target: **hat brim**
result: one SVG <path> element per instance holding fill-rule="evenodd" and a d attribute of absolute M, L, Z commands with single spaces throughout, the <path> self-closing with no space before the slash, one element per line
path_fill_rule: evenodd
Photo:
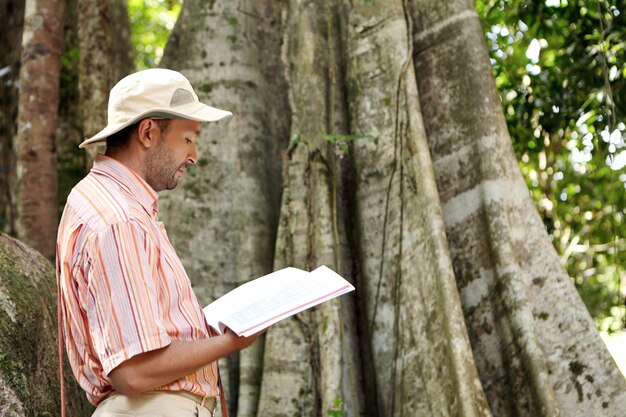
<path fill-rule="evenodd" d="M 177 118 L 202 122 L 214 122 L 233 116 L 231 112 L 212 107 L 199 102 L 195 102 L 184 105 L 178 106 L 174 108 L 154 108 L 144 111 L 133 118 L 124 122 L 116 123 L 110 123 L 102 130 L 92 137 L 82 142 L 78 148 L 87 148 L 93 146 L 104 144 L 108 137 L 133 124 L 153 114 L 166 114 Z"/>

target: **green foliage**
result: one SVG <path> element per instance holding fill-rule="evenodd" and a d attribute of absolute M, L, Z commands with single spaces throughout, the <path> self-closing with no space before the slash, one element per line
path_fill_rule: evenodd
<path fill-rule="evenodd" d="M 613 331 L 620 329 L 626 319 L 624 300 L 626 293 L 626 261 L 625 184 L 626 146 L 623 136 L 626 126 L 626 99 L 624 88 L 626 48 L 626 0 L 476 0 L 476 8 L 481 18 L 506 119 L 520 167 L 548 231 L 563 262 L 591 313 L 602 330 Z"/>
<path fill-rule="evenodd" d="M 327 411 L 327 415 L 330 417 L 342 417 L 344 416 L 343 405 L 341 398 L 337 397 L 334 401 L 333 407 L 331 408 Z"/>
<path fill-rule="evenodd" d="M 135 48 L 136 60 L 136 65 L 138 70 L 156 67 L 161 59 L 168 38 L 173 28 L 181 8 L 181 4 L 180 0 L 128 0 L 128 9 L 132 30 L 132 37 Z"/>

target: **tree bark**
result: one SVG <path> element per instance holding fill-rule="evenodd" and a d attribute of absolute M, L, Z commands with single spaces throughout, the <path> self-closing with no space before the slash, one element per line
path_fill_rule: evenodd
<path fill-rule="evenodd" d="M 350 11 L 348 47 L 350 54 L 348 85 L 352 86 L 350 97 L 351 130 L 359 139 L 354 141 L 357 229 L 362 276 L 360 280 L 369 341 L 374 368 L 378 415 L 490 416 L 486 398 L 480 386 L 464 321 L 447 245 L 443 220 L 422 118 L 412 58 L 411 17 L 403 1 L 355 1 Z"/>
<path fill-rule="evenodd" d="M 22 42 L 22 55 L 19 81 L 20 89 L 17 138 L 15 142 L 16 152 L 16 170 L 15 199 L 17 208 L 16 219 L 16 234 L 22 240 L 30 244 L 49 258 L 54 257 L 56 228 L 56 166 L 55 133 L 58 113 L 60 61 L 63 38 L 62 33 L 64 4 L 64 0 L 27 0 L 26 4 Z"/>
<path fill-rule="evenodd" d="M 284 63 L 288 82 L 291 111 L 291 143 L 284 156 L 284 187 L 279 228 L 276 246 L 275 269 L 291 265 L 309 270 L 321 264 L 328 265 L 349 278 L 352 274 L 351 255 L 345 239 L 346 229 L 342 178 L 343 164 L 331 142 L 347 133 L 347 108 L 342 83 L 343 77 L 339 1 L 312 1 L 300 7 L 297 1 L 291 1 L 285 30 Z M 295 319 L 286 321 L 271 329 L 267 337 L 259 415 L 270 416 L 309 415 L 327 415 L 343 411 L 347 404 L 357 415 L 362 408 L 358 347 L 355 328 L 346 324 L 356 322 L 350 296 L 324 304 L 314 311 L 301 314 Z"/>
<path fill-rule="evenodd" d="M 282 37 L 282 4 L 273 0 L 254 0 L 242 2 L 209 2 L 190 0 L 184 2 L 178 21 L 165 49 L 161 65 L 181 71 L 188 77 L 203 102 L 232 111 L 235 116 L 230 120 L 204 125 L 197 143 L 199 155 L 198 165 L 190 169 L 174 192 L 164 193 L 160 198 L 161 215 L 168 227 L 168 232 L 182 259 L 201 303 L 206 304 L 242 283 L 271 271 L 272 267 L 280 193 L 280 150 L 288 140 L 289 114 L 280 56 Z M 241 417 L 255 416 L 258 404 L 263 343 L 258 340 L 254 346 L 222 363 L 222 372 L 231 414 Z"/>

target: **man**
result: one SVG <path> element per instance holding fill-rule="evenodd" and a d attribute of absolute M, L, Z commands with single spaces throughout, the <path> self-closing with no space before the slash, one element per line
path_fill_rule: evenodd
<path fill-rule="evenodd" d="M 151 69 L 130 75 L 120 81 L 109 93 L 108 124 L 101 132 L 80 144 L 80 148 L 107 142 L 105 155 L 98 155 L 91 171 L 70 193 L 59 227 L 57 242 L 57 272 L 61 323 L 67 352 L 74 374 L 92 404 L 97 406 L 94 417 L 128 413 L 137 416 L 212 416 L 221 391 L 216 360 L 251 344 L 258 335 L 239 337 L 229 331 L 222 335 L 211 334 L 184 269 L 158 218 L 157 191 L 173 189 L 189 165 L 197 163 L 196 141 L 200 132 L 200 122 L 215 122 L 233 114 L 200 103 L 188 80 L 180 73 L 164 69 Z"/>

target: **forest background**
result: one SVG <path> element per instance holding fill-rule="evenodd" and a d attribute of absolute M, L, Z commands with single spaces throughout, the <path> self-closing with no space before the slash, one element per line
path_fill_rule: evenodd
<path fill-rule="evenodd" d="M 508 169 L 493 168 L 512 164 L 500 154 L 500 149 L 507 148 L 475 128 L 476 117 L 444 120 L 448 105 L 436 101 L 439 86 L 443 95 L 456 81 L 449 75 L 448 84 L 437 84 L 437 70 L 429 71 L 429 64 L 437 63 L 437 51 L 414 51 L 423 109 L 417 112 L 410 77 L 403 81 L 412 63 L 391 60 L 383 66 L 398 72 L 400 81 L 387 84 L 387 89 L 371 91 L 369 96 L 362 88 L 368 88 L 367 79 L 386 79 L 374 64 L 360 66 L 360 54 L 355 62 L 337 64 L 342 51 L 333 31 L 348 27 L 343 35 L 355 49 L 347 52 L 358 54 L 366 50 L 359 37 L 393 33 L 384 24 L 395 21 L 382 19 L 381 25 L 363 27 L 360 20 L 377 7 L 395 18 L 402 16 L 408 22 L 405 31 L 415 30 L 415 46 L 431 38 L 410 24 L 414 20 L 434 24 L 432 31 L 453 23 L 445 18 L 451 14 L 462 22 L 474 14 L 464 8 L 469 2 L 449 1 L 450 2 L 404 1 L 404 2 L 364 2 L 327 1 L 315 3 L 326 7 L 308 7 L 316 2 L 250 2 L 247 5 L 264 5 L 267 16 L 258 29 L 243 24 L 244 20 L 253 22 L 259 17 L 239 7 L 241 2 L 189 1 L 181 8 L 179 1 L 106 1 L 77 0 L 65 2 L 65 14 L 54 18 L 61 27 L 62 39 L 54 39 L 61 56 L 58 78 L 61 80 L 57 106 L 51 100 L 48 106 L 36 109 L 37 117 L 58 117 L 56 155 L 52 164 L 54 174 L 41 161 L 29 168 L 30 151 L 19 146 L 27 142 L 18 126 L 28 126 L 28 112 L 22 111 L 17 119 L 17 85 L 26 91 L 28 79 L 19 78 L 19 60 L 24 74 L 27 60 L 41 51 L 20 48 L 24 1 L 5 1 L 4 6 L 7 13 L 0 15 L 3 40 L 0 55 L 7 60 L 0 70 L 2 78 L 0 222 L 4 231 L 20 238 L 51 258 L 54 257 L 50 237 L 55 233 L 56 217 L 49 224 L 29 223 L 23 220 L 39 208 L 39 203 L 51 193 L 58 216 L 70 189 L 86 173 L 94 154 L 86 153 L 76 147 L 81 139 L 99 130 L 105 123 L 102 110 L 110 85 L 131 71 L 161 65 L 161 56 L 166 56 L 163 66 L 205 68 L 191 73 L 195 81 L 204 80 L 204 71 L 215 71 L 209 66 L 224 62 L 211 62 L 211 43 L 193 32 L 204 26 L 209 38 L 218 27 L 226 36 L 227 49 L 215 38 L 219 53 L 232 58 L 231 63 L 244 56 L 251 60 L 257 56 L 242 49 L 254 50 L 255 41 L 278 46 L 283 41 L 283 50 L 262 49 L 271 59 L 259 60 L 257 69 L 261 75 L 251 80 L 236 80 L 237 84 L 223 84 L 245 98 L 259 80 L 281 87 L 288 80 L 290 109 L 294 112 L 290 122 L 292 136 L 283 157 L 283 205 L 280 220 L 258 221 L 247 224 L 260 229 L 247 229 L 226 236 L 218 223 L 225 218 L 243 222 L 236 216 L 266 220 L 262 200 L 245 201 L 252 207 L 257 201 L 262 210 L 246 213 L 245 209 L 229 218 L 232 207 L 222 206 L 205 196 L 215 191 L 234 190 L 258 199 L 256 183 L 233 178 L 232 172 L 220 158 L 228 162 L 232 150 L 225 146 L 221 155 L 215 139 L 205 146 L 209 158 L 215 157 L 208 169 L 191 172 L 176 197 L 162 197 L 162 210 L 176 247 L 187 241 L 199 246 L 189 255 L 191 243 L 181 252 L 192 277 L 219 276 L 220 249 L 212 248 L 215 254 L 203 250 L 212 232 L 225 237 L 224 246 L 238 248 L 229 254 L 245 260 L 236 266 L 238 280 L 268 270 L 267 253 L 261 270 L 244 262 L 248 255 L 260 256 L 253 248 L 237 246 L 236 241 L 246 235 L 258 236 L 263 245 L 272 245 L 277 238 L 275 268 L 285 263 L 304 263 L 307 266 L 311 253 L 338 266 L 341 263 L 350 277 L 365 277 L 360 287 L 368 297 L 373 297 L 373 315 L 367 329 L 357 331 L 372 335 L 372 351 L 360 353 L 371 356 L 373 366 L 363 363 L 364 392 L 376 392 L 378 404 L 373 409 L 390 410 L 392 416 L 406 407 L 409 414 L 424 403 L 413 403 L 412 391 L 402 389 L 405 379 L 408 383 L 450 381 L 444 372 L 450 358 L 438 352 L 463 345 L 460 362 L 453 362 L 452 371 L 463 380 L 454 382 L 456 391 L 442 383 L 442 393 L 432 396 L 441 409 L 467 406 L 467 409 L 485 409 L 482 391 L 475 386 L 468 358 L 472 355 L 461 337 L 462 328 L 443 336 L 443 341 L 435 336 L 447 322 L 453 328 L 460 320 L 459 310 L 455 310 L 456 289 L 437 291 L 450 275 L 441 265 L 427 264 L 421 257 L 439 254 L 438 233 L 421 248 L 417 242 L 424 236 L 414 230 L 421 228 L 423 215 L 405 212 L 404 207 L 418 207 L 437 217 L 425 201 L 436 197 L 427 179 L 410 171 L 411 164 L 397 164 L 398 157 L 384 173 L 374 154 L 406 146 L 387 142 L 383 147 L 382 137 L 342 134 L 346 122 L 341 110 L 342 94 L 357 98 L 350 110 L 351 123 L 365 132 L 385 125 L 386 139 L 402 140 L 402 133 L 412 137 L 420 128 L 413 118 L 424 114 L 433 158 L 449 157 L 447 144 L 436 142 L 453 128 L 436 122 L 440 116 L 446 123 L 459 123 L 467 127 L 472 146 L 463 146 L 460 152 L 465 159 L 458 162 L 459 172 L 447 171 L 435 162 L 440 197 L 449 202 L 476 178 L 462 178 L 477 175 L 470 164 L 479 159 L 478 169 L 488 186 L 496 183 L 490 175 L 502 174 L 504 180 L 514 176 Z M 624 48 L 626 44 L 625 3 L 620 1 L 476 0 L 476 6 L 507 127 L 519 167 L 559 259 L 573 282 L 608 346 L 619 346 L 612 349 L 618 362 L 626 349 L 616 344 L 624 340 L 626 275 L 624 271 L 626 208 L 624 203 L 626 152 L 623 132 L 626 130 L 623 83 L 626 76 Z M 454 217 L 446 232 L 455 275 L 464 304 L 473 353 L 493 415 L 553 415 L 551 409 L 576 410 L 584 415 L 584 409 L 572 403 L 574 389 L 580 401 L 608 394 L 596 389 L 608 367 L 602 352 L 594 344 L 585 345 L 586 336 L 574 341 L 578 327 L 586 320 L 577 314 L 577 301 L 561 293 L 559 276 L 536 228 L 522 228 L 531 224 L 533 216 L 527 206 L 512 204 L 510 200 L 484 195 L 486 212 L 464 214 L 467 224 Z M 306 343 L 296 338 L 291 341 L 295 358 L 312 357 L 313 380 L 303 383 L 312 387 L 313 404 L 279 404 L 273 411 L 294 407 L 305 410 L 328 410 L 328 415 L 341 415 L 369 398 L 353 390 L 348 377 L 334 373 L 355 349 L 356 334 L 348 334 L 335 346 L 332 339 L 325 339 L 327 327 L 343 326 L 341 309 L 335 305 L 299 320 L 299 324 L 278 325 L 266 344 L 263 380 L 270 384 L 293 377 L 290 375 L 274 375 L 283 354 L 279 341 L 302 330 Z M 378 241 L 363 240 L 357 249 L 350 248 L 350 204 L 356 198 L 361 206 L 365 236 L 379 218 L 384 219 L 380 265 L 375 257 L 364 256 L 363 265 L 346 263 L 352 250 L 368 253 L 365 249 L 378 247 Z M 233 404 L 242 416 L 256 413 L 247 409 L 249 403 L 269 407 L 245 378 L 259 372 L 252 366 L 262 352 L 243 355 L 226 367 L 237 372 L 225 376 L 241 378 L 241 386 L 231 385 L 239 390 L 239 404 Z M 307 85 L 304 79 L 319 82 L 325 77 L 330 82 L 325 103 L 329 115 L 325 130 L 308 117 L 315 109 L 317 85 Z M 395 129 L 387 118 L 380 125 L 368 125 L 369 109 L 359 107 L 376 97 L 384 107 L 405 109 L 406 113 L 396 110 Z M 256 154 L 266 157 L 277 149 L 260 149 L 244 130 L 241 139 L 243 160 L 256 169 Z M 307 66 L 306 57 L 297 55 L 299 42 L 314 39 L 323 77 Z M 400 277 L 414 275 L 414 259 L 421 259 L 422 275 L 404 288 L 411 292 L 406 300 L 399 291 Z M 535 305 L 517 297 L 520 283 L 511 277 L 532 278 L 529 293 L 540 299 Z M 218 83 L 198 83 L 200 96 L 225 99 Z M 382 189 L 370 188 L 372 178 L 388 178 L 386 210 L 381 215 Z M 322 231 L 327 235 L 304 241 L 301 229 L 310 224 L 329 228 Z M 515 387 L 530 376 L 529 390 L 511 399 L 505 386 Z M 270 123 L 276 120 L 275 127 L 263 128 L 283 134 L 287 131 L 284 120 L 269 112 Z M 199 296 L 204 301 L 216 295 L 210 289 L 211 281 L 201 281 Z M 24 175 L 39 175 L 49 181 L 49 187 L 27 188 L 34 183 Z M 483 297 L 474 305 L 483 285 L 492 285 L 493 299 Z M 484 90 L 470 75 L 468 90 L 479 97 Z M 273 200 L 279 201 L 280 191 L 273 185 L 261 190 Z M 342 26 L 342 10 L 357 9 L 356 17 L 349 15 L 351 25 Z M 353 179 L 337 180 L 356 168 L 364 182 L 355 183 Z M 326 206 L 347 211 L 348 216 L 337 223 L 338 212 L 325 213 Z M 545 358 L 533 356 L 537 353 L 534 337 L 545 344 Z M 415 349 L 415 334 L 434 339 Z M 335 89 L 336 76 L 344 76 L 353 83 Z M 405 159 L 422 145 L 407 141 Z M 499 113 L 496 109 L 483 114 L 488 126 Z M 205 224 L 194 229 L 184 218 L 191 215 L 197 223 L 207 219 Z M 343 404 L 332 405 L 337 392 L 344 389 Z M 456 25 L 457 33 L 471 33 L 471 25 Z M 289 15 L 277 16 L 278 5 L 288 5 Z M 514 249 L 517 265 L 508 264 L 508 250 Z M 502 358 L 515 358 L 509 365 L 492 350 L 500 345 Z M 469 66 L 462 71 L 472 74 L 473 56 L 465 55 Z M 410 327 L 411 317 L 427 317 L 426 324 L 414 320 L 416 328 Z M 299 203 L 305 202 L 310 218 L 303 218 Z M 199 53 L 207 62 L 193 61 L 190 51 Z M 286 110 L 286 99 L 275 103 L 276 111 Z M 375 95 L 397 88 L 397 97 Z M 393 291 L 380 284 L 383 276 L 389 278 Z M 239 282 L 218 283 L 216 292 Z M 524 213 L 501 214 L 508 208 L 521 209 Z M 413 363 L 412 360 L 442 364 L 440 367 Z M 427 311 L 413 301 L 421 295 Z M 269 177 L 280 178 L 281 172 L 262 172 Z M 563 339 L 572 339 L 571 346 L 563 351 Z M 550 296 L 560 297 L 552 312 Z M 0 351 L 0 365 L 6 365 L 5 353 Z M 317 135 L 318 145 L 303 135 Z M 336 219 L 334 224 L 324 223 L 324 216 Z M 209 164 L 208 159 L 199 160 L 200 169 Z M 239 30 L 246 30 L 246 39 L 238 38 Z M 283 390 L 299 386 L 283 382 Z M 397 331 L 405 319 L 406 333 Z M 599 361 L 587 361 L 596 351 Z M 548 265 L 547 280 L 540 269 Z M 220 8 L 222 15 L 205 11 Z M 394 219 L 394 210 L 399 209 L 400 220 Z M 445 292 L 445 303 L 435 301 Z M 444 278 L 434 284 L 427 278 Z M 297 105 L 309 110 L 296 113 Z M 367 281 L 378 274 L 378 283 Z M 271 32 L 275 25 L 285 32 Z M 533 308 L 531 317 L 526 308 L 529 303 Z M 350 187 L 357 186 L 356 195 L 351 194 Z M 214 172 L 215 180 L 202 171 Z M 557 286 L 543 288 L 546 281 Z M 10 179 L 11 173 L 17 172 L 17 180 Z M 296 351 L 306 345 L 311 351 Z M 408 10 L 414 10 L 413 18 L 408 18 Z M 377 382 L 366 382 L 374 374 Z M 619 393 L 619 382 L 611 386 Z M 384 305 L 376 316 L 379 301 Z M 367 211 L 369 204 L 379 211 Z M 408 231 L 403 252 L 404 231 Z M 476 69 L 475 79 L 483 79 Z M 612 404 L 619 412 L 619 401 Z M 308 27 L 309 19 L 318 23 Z M 480 216 L 491 220 L 483 224 Z M 554 388 L 556 402 L 549 391 Z M 325 206 L 324 197 L 333 203 Z M 294 64 L 279 70 L 287 62 Z M 14 132 L 22 136 L 14 141 Z M 543 294 L 551 288 L 555 294 Z M 367 311 L 369 299 L 359 301 L 365 303 Z M 548 378 L 542 367 L 548 366 Z M 444 34 L 440 39 L 455 38 Z M 287 80 L 273 80 L 284 75 Z M 256 109 L 254 115 L 266 114 Z M 493 159 L 483 153 L 493 152 Z M 455 73 L 459 81 L 464 74 Z M 323 197 L 311 202 L 310 197 Z M 242 68 L 233 67 L 234 74 Z M 406 97 L 400 87 L 407 89 Z"/>

